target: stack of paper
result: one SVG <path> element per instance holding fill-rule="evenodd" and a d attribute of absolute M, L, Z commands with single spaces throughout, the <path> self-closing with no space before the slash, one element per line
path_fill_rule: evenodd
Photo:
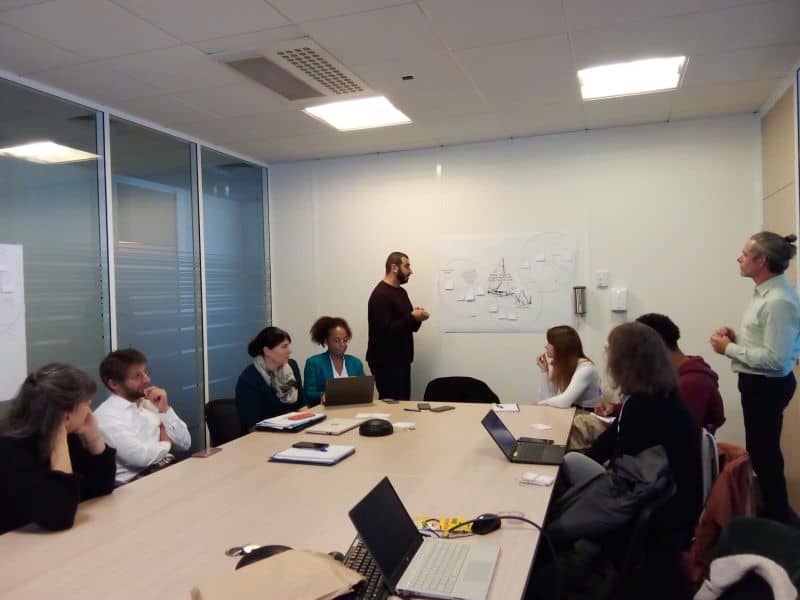
<path fill-rule="evenodd" d="M 335 464 L 354 453 L 355 449 L 353 446 L 343 445 L 330 445 L 323 449 L 316 449 L 296 448 L 292 447 L 277 453 L 270 458 L 270 462 L 287 462 L 309 464 L 313 464 L 330 465 Z"/>
<path fill-rule="evenodd" d="M 519 408 L 518 404 L 514 403 L 495 403 L 492 408 L 496 412 L 519 412 Z"/>
<path fill-rule="evenodd" d="M 262 420 L 255 425 L 256 430 L 268 430 L 289 431 L 296 430 L 325 419 L 325 414 L 314 413 L 310 411 L 304 411 L 302 412 L 292 412 L 280 416 Z"/>

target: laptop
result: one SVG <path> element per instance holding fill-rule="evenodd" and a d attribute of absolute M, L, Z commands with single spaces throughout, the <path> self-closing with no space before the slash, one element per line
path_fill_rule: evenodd
<path fill-rule="evenodd" d="M 517 463 L 522 463 L 552 465 L 562 465 L 565 450 L 564 446 L 534 441 L 528 441 L 523 438 L 517 440 L 494 411 L 490 410 L 481 422 L 508 460 Z"/>
<path fill-rule="evenodd" d="M 367 419 L 345 418 L 331 418 L 306 430 L 306 433 L 329 435 L 339 435 L 357 427 Z"/>
<path fill-rule="evenodd" d="M 326 407 L 359 404 L 369 404 L 373 402 L 374 390 L 374 376 L 360 376 L 358 377 L 348 377 L 328 380 L 325 393 L 326 397 L 325 403 Z"/>
<path fill-rule="evenodd" d="M 418 530 L 388 479 L 384 477 L 348 514 L 391 594 L 448 599 L 483 600 L 487 598 L 500 550 L 499 546 L 480 539 L 460 540 L 423 537 Z"/>

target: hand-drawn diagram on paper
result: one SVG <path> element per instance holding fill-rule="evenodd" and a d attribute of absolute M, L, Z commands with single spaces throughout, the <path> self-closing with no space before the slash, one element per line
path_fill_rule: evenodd
<path fill-rule="evenodd" d="M 469 332 L 543 331 L 554 325 L 569 323 L 572 317 L 571 294 L 575 279 L 577 244 L 574 236 L 561 233 L 530 233 L 442 237 L 440 241 L 439 296 L 439 321 L 444 331 Z"/>

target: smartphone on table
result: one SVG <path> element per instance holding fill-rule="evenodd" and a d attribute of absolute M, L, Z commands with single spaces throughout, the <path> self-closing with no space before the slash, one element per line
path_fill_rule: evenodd
<path fill-rule="evenodd" d="M 454 410 L 455 407 L 446 405 L 441 405 L 443 406 L 438 406 L 430 408 L 431 413 L 432 412 L 443 412 L 451 410 Z"/>

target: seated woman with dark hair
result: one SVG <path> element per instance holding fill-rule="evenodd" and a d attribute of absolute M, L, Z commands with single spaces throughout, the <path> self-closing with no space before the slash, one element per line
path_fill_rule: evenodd
<path fill-rule="evenodd" d="M 0 534 L 31 522 L 50 530 L 62 530 L 72 527 L 79 502 L 86 499 L 111 493 L 114 488 L 116 466 L 114 449 L 106 445 L 90 406 L 97 385 L 85 373 L 68 365 L 53 363 L 42 367 L 24 381 L 5 419 L 0 424 Z"/>
<path fill-rule="evenodd" d="M 565 455 L 562 473 L 569 486 L 581 486 L 598 475 L 605 473 L 604 462 L 610 461 L 609 468 L 613 470 L 615 461 L 624 455 L 634 456 L 649 448 L 663 445 L 677 492 L 659 513 L 658 528 L 676 537 L 681 545 L 688 543 L 702 507 L 702 478 L 700 456 L 700 434 L 698 426 L 679 396 L 677 378 L 662 340 L 654 330 L 642 324 L 634 322 L 621 325 L 612 330 L 608 338 L 608 372 L 621 393 L 627 398 L 618 417 L 584 454 L 572 452 Z M 598 511 L 598 520 L 603 515 Z"/>
<path fill-rule="evenodd" d="M 352 332 L 346 320 L 338 317 L 322 316 L 314 323 L 310 331 L 312 341 L 328 349 L 324 352 L 308 358 L 304 367 L 305 391 L 306 397 L 311 405 L 325 402 L 325 392 L 327 381 L 338 378 L 364 375 L 363 363 L 356 357 L 345 353 L 352 336 Z"/>
<path fill-rule="evenodd" d="M 271 326 L 263 329 L 248 345 L 248 353 L 254 360 L 239 376 L 236 387 L 236 404 L 243 431 L 251 431 L 259 421 L 297 410 L 305 405 L 301 376 L 297 363 L 290 357 L 292 353 L 291 338 L 287 332 L 279 328 Z"/>

